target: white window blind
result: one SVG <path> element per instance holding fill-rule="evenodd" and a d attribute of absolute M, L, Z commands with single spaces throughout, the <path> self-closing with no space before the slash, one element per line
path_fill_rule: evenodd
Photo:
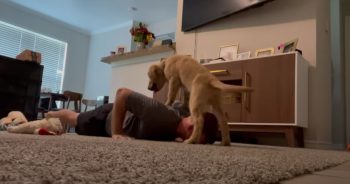
<path fill-rule="evenodd" d="M 41 53 L 42 60 L 41 64 L 44 65 L 43 79 L 41 88 L 55 92 L 61 91 L 62 89 L 64 74 L 64 70 L 66 58 L 67 43 L 62 41 L 45 36 L 22 28 L 0 21 L 0 54 L 5 56 L 14 58 L 21 52 L 26 49 L 34 51 Z"/>

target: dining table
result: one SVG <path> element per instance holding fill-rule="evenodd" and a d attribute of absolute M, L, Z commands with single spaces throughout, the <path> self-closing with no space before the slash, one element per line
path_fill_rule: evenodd
<path fill-rule="evenodd" d="M 64 106 L 64 102 L 68 100 L 68 99 L 64 94 L 60 93 L 45 92 L 41 92 L 40 95 L 39 107 L 42 107 L 47 109 L 48 111 L 55 107 L 53 106 L 56 106 L 56 101 L 62 101 L 63 103 L 63 108 Z M 42 106 L 43 104 L 42 102 L 46 100 L 48 100 L 48 104 L 46 106 L 48 107 L 44 107 Z"/>

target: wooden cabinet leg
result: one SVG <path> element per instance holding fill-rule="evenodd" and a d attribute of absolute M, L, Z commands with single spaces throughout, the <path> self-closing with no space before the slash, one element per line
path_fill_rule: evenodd
<path fill-rule="evenodd" d="M 285 136 L 287 141 L 287 145 L 291 147 L 296 147 L 298 146 L 297 143 L 296 139 L 295 134 L 294 128 L 291 127 L 287 127 L 285 130 Z"/>
<path fill-rule="evenodd" d="M 299 127 L 296 128 L 297 130 L 296 138 L 297 136 L 298 146 L 300 147 L 304 147 L 304 139 L 303 128 Z"/>
<path fill-rule="evenodd" d="M 287 127 L 285 131 L 286 141 L 287 139 L 287 145 L 291 147 L 304 147 L 304 142 L 303 129 L 299 127 Z"/>

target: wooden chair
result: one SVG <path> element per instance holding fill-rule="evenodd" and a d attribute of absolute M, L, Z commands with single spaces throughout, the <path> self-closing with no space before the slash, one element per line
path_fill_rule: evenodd
<path fill-rule="evenodd" d="M 73 102 L 74 104 L 74 109 L 72 109 L 76 112 L 80 113 L 81 112 L 81 108 L 82 96 L 84 96 L 80 93 L 75 92 L 71 91 L 64 91 L 63 94 L 67 99 L 67 106 L 64 108 L 69 109 L 70 102 Z M 72 127 L 66 126 L 68 127 L 64 127 L 65 131 L 66 132 L 70 132 L 71 128 Z"/>
<path fill-rule="evenodd" d="M 67 104 L 66 109 L 69 109 L 70 102 L 74 102 L 74 109 L 72 109 L 76 112 L 81 112 L 81 108 L 82 96 L 84 96 L 80 93 L 75 92 L 71 91 L 64 91 L 63 94 L 67 99 Z"/>
<path fill-rule="evenodd" d="M 41 119 L 45 117 L 45 113 L 46 113 L 49 111 L 56 111 L 65 108 L 65 103 L 68 99 L 67 97 L 62 94 L 54 93 L 41 93 L 40 96 L 40 100 L 38 110 L 38 114 L 42 115 L 40 116 Z M 62 103 L 62 107 L 60 108 L 58 108 L 56 102 L 60 102 Z"/>
<path fill-rule="evenodd" d="M 85 107 L 84 112 L 86 112 L 88 107 L 91 107 L 96 108 L 97 106 L 97 100 L 95 100 L 83 99 L 82 102 L 83 105 L 84 103 Z"/>

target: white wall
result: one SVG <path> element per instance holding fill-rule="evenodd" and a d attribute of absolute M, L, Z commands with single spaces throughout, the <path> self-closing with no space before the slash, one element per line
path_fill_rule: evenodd
<path fill-rule="evenodd" d="M 172 33 L 176 31 L 177 21 L 176 17 L 172 18 L 174 19 L 170 19 L 168 20 L 155 23 L 149 25 L 149 30 L 153 32 L 156 36 L 159 35 L 170 33 Z"/>
<path fill-rule="evenodd" d="M 198 59 L 205 58 L 214 58 L 218 57 L 219 47 L 225 45 L 239 43 L 239 52 L 250 51 L 254 53 L 256 49 L 262 48 L 273 47 L 276 49 L 279 44 L 299 37 L 298 48 L 303 51 L 303 55 L 310 64 L 309 73 L 309 128 L 305 129 L 305 134 L 306 146 L 313 147 L 331 146 L 332 142 L 331 135 L 331 71 L 329 23 L 329 0 L 309 0 L 305 1 L 283 0 L 273 1 L 261 7 L 243 12 L 212 23 L 193 31 L 185 33 L 181 32 L 182 8 L 183 0 L 179 0 L 176 37 L 176 47 L 177 53 L 184 54 L 190 54 Z"/>
<path fill-rule="evenodd" d="M 65 70 L 65 76 L 63 86 L 63 90 L 70 90 L 78 92 L 84 92 L 84 88 L 85 74 L 87 63 L 89 47 L 89 35 L 74 30 L 69 27 L 64 25 L 42 17 L 34 13 L 15 8 L 4 3 L 0 3 L 0 20 L 47 36 L 63 41 L 67 42 L 68 44 L 67 58 Z"/>
<path fill-rule="evenodd" d="M 132 40 L 129 30 L 134 22 L 130 22 L 130 24 L 125 24 L 125 26 L 107 32 L 95 34 L 91 36 L 91 42 L 86 76 L 85 87 L 85 97 L 90 99 L 94 99 L 98 96 L 105 95 L 109 96 L 111 91 L 115 91 L 118 89 L 111 89 L 111 78 L 116 77 L 111 74 L 112 67 L 110 65 L 100 62 L 101 58 L 109 55 L 109 52 L 115 50 L 118 45 L 123 45 L 127 47 L 127 51 L 130 51 Z M 148 29 L 156 35 L 171 33 L 176 31 L 176 18 L 148 25 Z M 140 64 L 141 65 L 127 67 L 123 67 L 124 69 L 135 78 L 147 78 L 144 72 L 139 73 L 135 71 L 143 71 L 148 69 L 148 65 Z M 123 82 L 119 84 L 113 84 L 112 86 L 133 88 L 134 84 Z M 114 100 L 114 96 L 110 96 L 110 101 Z M 130 77 L 128 75 L 124 77 Z M 146 86 L 148 84 L 143 84 Z"/>
<path fill-rule="evenodd" d="M 148 86 L 149 80 L 147 75 L 148 69 L 152 64 L 158 63 L 163 58 L 168 57 L 174 54 L 173 50 L 168 52 L 156 53 L 150 55 L 134 58 L 129 59 L 121 61 L 115 62 L 111 64 L 112 68 L 112 78 L 110 86 L 111 86 L 110 93 L 110 97 L 109 101 L 114 103 L 115 95 L 118 89 L 122 87 L 126 87 L 134 91 L 136 91 L 149 97 L 153 97 L 153 91 L 148 90 Z"/>
<path fill-rule="evenodd" d="M 110 51 L 115 51 L 118 45 L 122 45 L 126 47 L 126 51 L 130 51 L 131 37 L 129 31 L 132 23 L 131 21 L 122 27 L 106 32 L 95 34 L 91 36 L 89 56 L 87 69 L 86 76 L 85 85 L 84 98 L 95 99 L 99 96 L 108 96 L 110 91 L 111 71 L 111 65 L 101 62 L 101 58 L 105 57 L 110 55 Z"/>

